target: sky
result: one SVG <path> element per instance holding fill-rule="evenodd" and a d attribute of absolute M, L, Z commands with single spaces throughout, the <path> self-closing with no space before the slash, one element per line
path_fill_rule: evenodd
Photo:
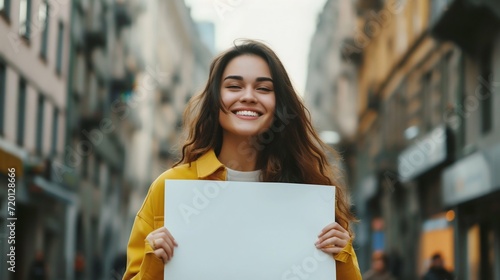
<path fill-rule="evenodd" d="M 311 39 L 315 31 L 317 18 L 327 0 L 299 0 L 295 1 L 285 0 L 185 0 L 186 5 L 191 8 L 191 15 L 195 21 L 209 21 L 215 23 L 215 47 L 217 53 L 231 47 L 235 39 L 246 38 L 261 40 L 269 45 L 279 56 L 300 95 L 304 94 L 306 84 L 309 48 Z"/>

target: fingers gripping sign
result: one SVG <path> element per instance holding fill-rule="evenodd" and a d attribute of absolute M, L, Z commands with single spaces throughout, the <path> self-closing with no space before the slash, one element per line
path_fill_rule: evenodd
<path fill-rule="evenodd" d="M 318 236 L 318 240 L 314 243 L 316 247 L 326 253 L 332 254 L 336 254 L 342 251 L 347 245 L 350 239 L 350 235 L 349 232 L 336 222 L 335 222 L 328 225 L 322 230 Z"/>
<path fill-rule="evenodd" d="M 161 259 L 165 265 L 174 255 L 174 247 L 179 246 L 169 231 L 165 227 L 161 227 L 151 232 L 146 238 L 146 239 L 154 251 L 155 256 Z"/>

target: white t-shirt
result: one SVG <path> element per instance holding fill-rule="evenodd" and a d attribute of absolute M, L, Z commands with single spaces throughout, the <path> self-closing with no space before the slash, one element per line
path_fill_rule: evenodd
<path fill-rule="evenodd" d="M 249 171 L 239 171 L 231 169 L 226 167 L 227 173 L 227 181 L 231 181 L 252 182 L 259 182 L 260 180 L 261 170 Z"/>

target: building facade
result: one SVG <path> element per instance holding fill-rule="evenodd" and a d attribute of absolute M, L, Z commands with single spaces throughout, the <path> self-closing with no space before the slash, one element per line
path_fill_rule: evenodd
<path fill-rule="evenodd" d="M 211 55 L 201 42 L 188 10 L 182 1 L 118 1 L 111 4 L 105 1 L 78 2 L 73 11 L 74 28 L 71 58 L 72 80 L 69 86 L 70 127 L 68 137 L 71 146 L 81 160 L 75 168 L 79 179 L 79 196 L 82 201 L 75 220 L 76 233 L 75 256 L 82 256 L 86 264 L 82 272 L 84 278 L 112 277 L 120 279 L 123 272 L 126 248 L 132 224 L 150 185 L 156 177 L 171 166 L 175 160 L 183 108 L 208 74 L 208 65 Z"/>
<path fill-rule="evenodd" d="M 498 197 L 499 182 L 494 170 L 498 170 L 499 120 L 499 89 L 497 83 L 500 71 L 498 59 L 500 30 L 498 4 L 494 1 L 355 1 L 356 23 L 345 46 L 337 51 L 339 57 L 351 57 L 351 67 L 355 67 L 356 78 L 349 88 L 356 99 L 357 128 L 354 138 L 343 138 L 338 146 L 345 154 L 355 210 L 361 221 L 356 227 L 356 242 L 362 272 L 370 267 L 370 254 L 376 250 L 384 250 L 391 260 L 393 273 L 402 279 L 418 279 L 427 271 L 431 254 L 439 252 L 444 256 L 446 267 L 455 272 L 459 279 L 499 279 L 499 229 L 493 219 L 498 213 L 498 207 L 492 204 Z M 331 107 L 343 106 L 343 99 L 335 98 Z M 343 122 L 341 117 L 329 122 Z M 331 67 L 345 68 L 341 63 Z"/>
<path fill-rule="evenodd" d="M 190 98 L 201 91 L 208 77 L 209 65 L 213 55 L 202 41 L 198 33 L 197 28 L 190 16 L 190 12 L 183 1 L 161 1 L 154 0 L 145 2 L 142 13 L 138 16 L 135 24 L 131 27 L 130 34 L 129 49 L 135 60 L 137 81 L 130 102 L 130 106 L 135 108 L 142 127 L 128 136 L 127 150 L 131 150 L 130 157 L 126 162 L 125 172 L 132 183 L 129 202 L 126 212 L 126 223 L 123 237 L 120 247 L 125 250 L 130 232 L 136 215 L 144 200 L 150 185 L 162 173 L 171 167 L 179 158 L 183 135 L 181 130 L 184 108 Z M 151 32 L 151 30 L 162 30 L 162 32 Z"/>
<path fill-rule="evenodd" d="M 16 175 L 15 215 L 11 217 L 7 209 L 14 196 L 6 190 L 0 193 L 1 218 L 0 245 L 3 253 L 0 257 L 0 279 L 29 279 L 30 267 L 37 255 L 43 255 L 49 279 L 121 279 L 125 251 L 134 217 L 144 198 L 150 183 L 176 160 L 183 108 L 190 97 L 200 90 L 208 75 L 209 64 L 212 54 L 201 42 L 194 23 L 183 1 L 83 1 L 1 0 L 0 5 L 0 103 L 0 186 L 6 186 L 10 177 Z M 9 273 L 8 238 L 11 233 L 7 225 L 12 217 L 16 218 L 15 273 Z"/>
<path fill-rule="evenodd" d="M 57 160 L 62 161 L 64 156 L 64 136 L 66 132 L 66 122 L 68 65 L 70 14 L 70 3 L 64 2 L 33 0 L 12 1 L 4 0 L 0 2 L 0 103 L 0 140 L 1 184 L 0 203 L 1 215 L 0 244 L 2 254 L 0 258 L 0 279 L 28 279 L 29 269 L 37 253 L 43 254 L 48 268 L 56 278 L 64 278 L 64 270 L 60 271 L 60 264 L 67 265 L 64 247 L 72 239 L 67 237 L 67 225 L 77 201 L 76 197 L 68 188 L 67 178 L 60 178 L 50 169 L 51 162 Z M 15 193 L 7 192 L 7 181 L 10 167 L 15 169 Z M 15 274 L 8 270 L 12 265 L 11 246 L 15 248 Z M 15 216 L 15 229 L 7 227 Z M 13 231 L 16 239 L 9 243 L 9 238 Z"/>
<path fill-rule="evenodd" d="M 307 106 L 310 110 L 312 119 L 317 130 L 321 132 L 332 131 L 340 135 L 342 139 L 352 139 L 355 135 L 358 123 L 356 114 L 357 104 L 356 87 L 351 88 L 357 79 L 356 62 L 359 58 L 347 52 L 346 46 L 351 40 L 351 32 L 356 28 L 356 19 L 355 8 L 350 1 L 340 0 L 342 1 L 327 1 L 318 19 L 316 31 L 311 41 L 305 99 Z"/>

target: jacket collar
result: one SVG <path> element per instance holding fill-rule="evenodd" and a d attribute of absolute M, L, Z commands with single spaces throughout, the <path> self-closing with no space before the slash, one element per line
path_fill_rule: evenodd
<path fill-rule="evenodd" d="M 212 148 L 211 150 L 206 153 L 196 160 L 197 171 L 199 179 L 200 178 L 204 178 L 208 177 L 213 174 L 217 171 L 222 168 L 224 168 L 224 165 L 220 162 L 215 154 L 215 153 Z M 225 174 L 220 174 L 222 175 L 225 177 Z M 220 179 L 224 179 L 225 178 L 220 178 Z"/>

